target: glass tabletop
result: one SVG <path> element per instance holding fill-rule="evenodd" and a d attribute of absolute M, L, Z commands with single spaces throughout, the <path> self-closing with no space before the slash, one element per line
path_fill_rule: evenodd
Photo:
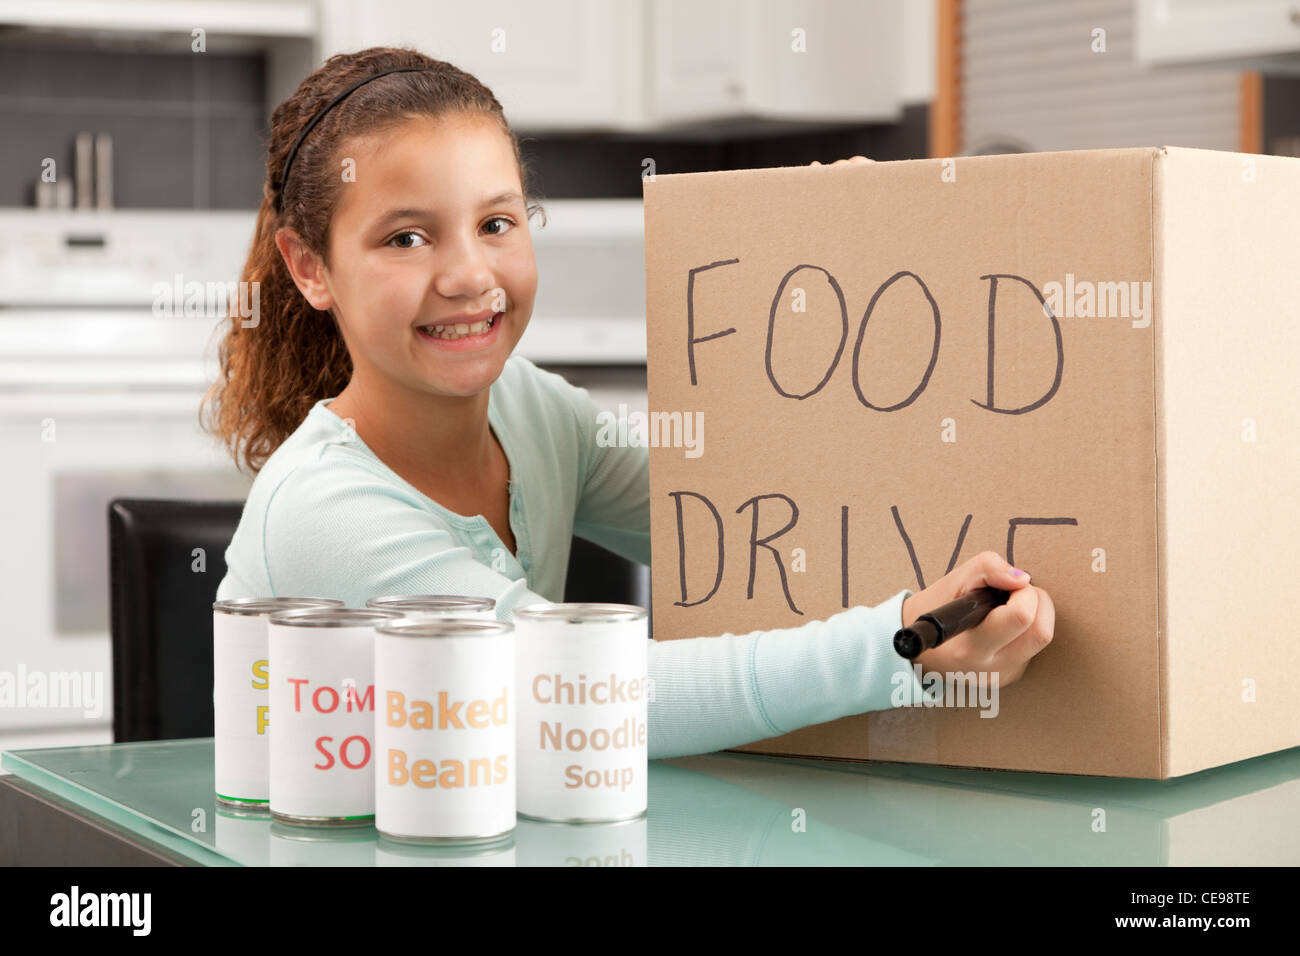
<path fill-rule="evenodd" d="M 1300 865 L 1300 829 L 1294 825 L 1294 808 L 1300 804 L 1300 747 L 1167 781 L 970 770 L 903 764 L 862 764 L 725 753 L 649 762 L 649 813 L 639 820 L 609 825 L 549 824 L 520 819 L 512 838 L 492 847 L 435 848 L 391 843 L 372 828 L 321 829 L 284 825 L 268 817 L 231 816 L 213 802 L 213 741 L 208 738 L 6 752 L 0 760 L 5 770 L 202 865 L 919 865 Z"/>

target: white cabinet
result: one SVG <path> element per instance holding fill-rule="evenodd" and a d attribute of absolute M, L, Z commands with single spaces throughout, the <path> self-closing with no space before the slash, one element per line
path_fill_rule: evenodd
<path fill-rule="evenodd" d="M 1202 63 L 1292 73 L 1300 70 L 1300 0 L 1136 0 L 1137 55 L 1140 62 L 1154 65 Z"/>
<path fill-rule="evenodd" d="M 106 37 L 126 33 L 172 37 L 176 35 L 189 37 L 199 28 L 210 37 L 308 37 L 316 27 L 315 12 L 309 0 L 118 0 L 0 0 L 0 26 L 23 27 L 77 34 L 83 31 L 98 31 Z"/>
<path fill-rule="evenodd" d="M 483 81 L 503 105 L 508 120 L 519 131 L 601 129 L 644 124 L 641 51 L 643 5 L 641 1 L 611 3 L 600 0 L 498 0 L 492 3 L 467 3 L 462 0 L 380 0 L 362 4 L 351 0 L 321 0 L 321 61 L 333 53 L 380 45 L 413 46 L 427 55 L 453 63 Z"/>
<path fill-rule="evenodd" d="M 901 111 L 903 14 L 900 0 L 872 0 L 852 3 L 802 0 L 655 0 L 650 5 L 651 74 L 649 78 L 651 114 L 661 123 L 747 118 L 804 122 L 897 120 Z"/>
<path fill-rule="evenodd" d="M 705 122 L 870 122 L 896 119 L 900 115 L 903 74 L 904 0 L 515 0 L 473 4 L 458 0 L 320 0 L 319 58 L 376 45 L 410 45 L 473 73 L 495 92 L 513 126 L 521 132 L 602 131 L 641 133 L 688 127 Z"/>

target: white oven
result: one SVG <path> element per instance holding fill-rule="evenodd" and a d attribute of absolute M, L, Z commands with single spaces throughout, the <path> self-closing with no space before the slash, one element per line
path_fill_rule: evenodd
<path fill-rule="evenodd" d="M 216 366 L 204 356 L 222 315 L 217 297 L 203 297 L 203 315 L 175 314 L 159 295 L 161 284 L 222 283 L 236 279 L 252 235 L 252 213 L 164 212 L 59 212 L 8 210 L 0 212 L 0 454 L 4 547 L 0 549 L 0 582 L 7 611 L 0 635 L 0 672 L 7 672 L 17 694 L 10 706 L 0 706 L 0 747 L 111 740 L 111 657 L 109 644 L 107 505 L 114 496 L 243 499 L 250 482 L 198 424 L 199 402 Z M 55 674 L 83 674 L 81 707 L 59 708 Z M 45 707 L 37 694 L 40 680 L 47 682 Z"/>

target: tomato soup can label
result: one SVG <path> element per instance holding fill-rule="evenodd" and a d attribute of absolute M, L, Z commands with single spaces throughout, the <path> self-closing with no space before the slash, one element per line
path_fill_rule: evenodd
<path fill-rule="evenodd" d="M 285 823 L 311 825 L 369 825 L 374 819 L 373 729 L 375 712 L 373 669 L 375 623 L 401 618 L 396 612 L 368 609 L 332 608 L 283 611 L 269 617 L 270 703 L 274 719 L 270 729 L 270 812 L 275 819 Z"/>
<path fill-rule="evenodd" d="M 375 794 L 376 828 L 389 841 L 436 844 L 485 843 L 508 839 L 516 823 L 516 797 L 514 629 L 508 622 L 449 618 L 437 620 L 409 618 L 377 625 L 375 630 L 376 744 Z"/>
<path fill-rule="evenodd" d="M 392 595 L 369 598 L 366 603 L 367 607 L 397 611 L 406 617 L 431 618 L 443 618 L 447 617 L 495 620 L 495 600 L 491 598 L 457 595 Z"/>
<path fill-rule="evenodd" d="M 269 688 L 267 616 L 274 612 L 298 608 L 342 606 L 342 600 L 319 598 L 272 597 L 229 599 L 213 603 L 213 683 L 215 791 L 217 805 L 234 809 L 267 811 L 269 800 Z"/>
<path fill-rule="evenodd" d="M 630 819 L 645 813 L 647 806 L 648 623 L 645 610 L 628 604 L 535 604 L 516 610 L 519 768 L 518 813 L 531 818 L 564 822 L 605 822 Z"/>

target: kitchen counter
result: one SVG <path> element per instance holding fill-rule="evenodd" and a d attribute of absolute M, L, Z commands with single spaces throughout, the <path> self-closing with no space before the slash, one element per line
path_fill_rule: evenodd
<path fill-rule="evenodd" d="M 390 843 L 370 827 L 327 830 L 287 826 L 266 817 L 240 817 L 218 812 L 213 801 L 213 742 L 199 739 L 5 752 L 0 765 L 14 776 L 0 778 L 0 862 L 34 864 L 136 863 L 219 866 L 260 865 L 1056 865 L 1149 866 L 1300 865 L 1300 832 L 1292 822 L 1300 798 L 1300 747 L 1167 781 L 1156 781 L 778 758 L 726 752 L 650 762 L 648 815 L 617 825 L 554 825 L 521 819 L 512 839 L 494 847 L 431 848 Z"/>

